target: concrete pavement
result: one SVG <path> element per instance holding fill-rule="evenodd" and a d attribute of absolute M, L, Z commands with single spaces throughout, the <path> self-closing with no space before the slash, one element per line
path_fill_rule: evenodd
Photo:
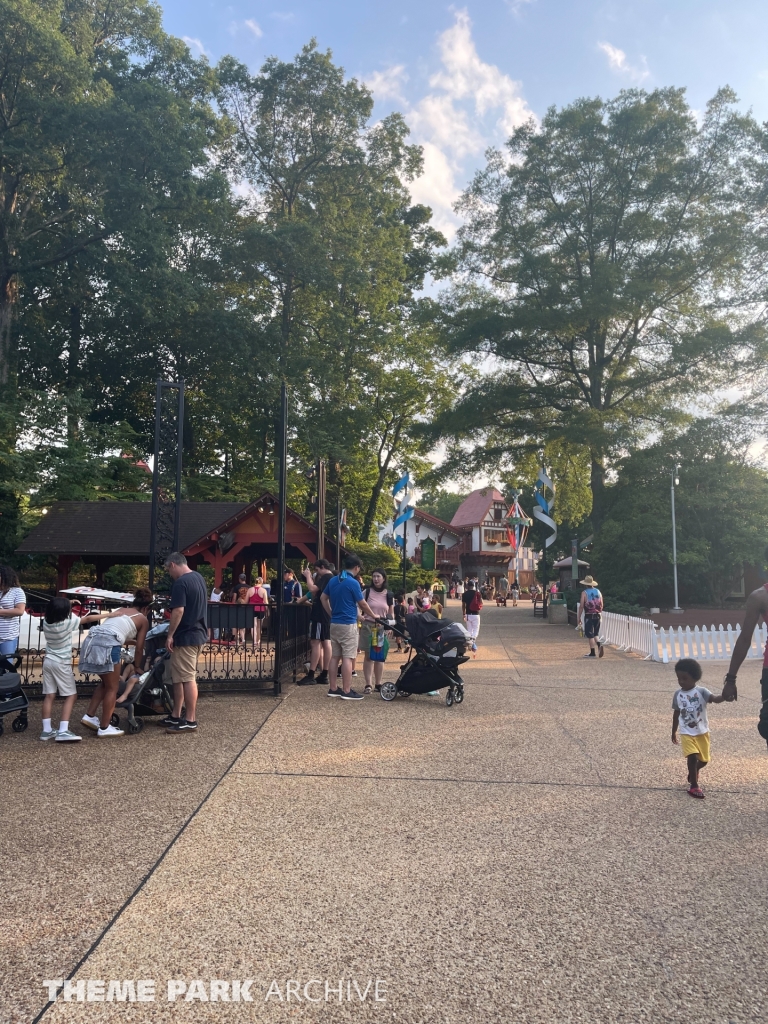
<path fill-rule="evenodd" d="M 601 661 L 584 661 L 585 643 L 569 628 L 548 625 L 523 607 L 484 610 L 478 659 L 466 667 L 467 700 L 449 710 L 440 698 L 416 697 L 387 704 L 376 697 L 357 704 L 328 699 L 321 687 L 293 689 L 276 705 L 262 697 L 212 700 L 198 737 L 126 737 L 126 748 L 158 765 L 168 757 L 167 791 L 180 786 L 187 825 L 160 809 L 155 836 L 117 800 L 105 808 L 106 823 L 81 803 L 60 852 L 109 850 L 120 898 L 91 912 L 93 893 L 77 874 L 68 888 L 39 898 L 46 865 L 40 846 L 57 850 L 57 832 L 44 826 L 63 813 L 58 803 L 46 796 L 43 817 L 32 807 L 35 856 L 25 863 L 28 905 L 17 912 L 6 954 L 21 967 L 26 946 L 37 951 L 25 978 L 18 969 L 3 994 L 10 1020 L 29 1020 L 29 1010 L 44 1005 L 39 976 L 64 978 L 86 952 L 74 982 L 153 979 L 154 1003 L 57 1001 L 43 1016 L 44 1021 L 400 1021 L 415 1024 L 474 1022 L 752 1022 L 766 1017 L 766 870 L 768 754 L 755 729 L 759 669 L 743 670 L 738 704 L 712 707 L 713 762 L 703 775 L 706 801 L 687 797 L 683 756 L 670 742 L 673 669 L 609 651 Z M 27 746 L 15 772 L 32 781 L 46 771 L 48 745 Z M 204 728 L 243 752 L 210 763 Z M 719 691 L 724 666 L 706 664 L 704 683 Z M 126 872 L 119 859 L 137 849 L 142 863 Z M 59 905 L 66 928 L 40 912 Z M 116 786 L 105 751 L 98 767 Z M 176 1001 L 167 1001 L 167 980 L 178 980 Z M 23 828 L 18 814 L 9 832 L 17 843 Z M 94 837 L 109 830 L 112 846 Z M 231 997 L 250 980 L 239 1002 Z"/>

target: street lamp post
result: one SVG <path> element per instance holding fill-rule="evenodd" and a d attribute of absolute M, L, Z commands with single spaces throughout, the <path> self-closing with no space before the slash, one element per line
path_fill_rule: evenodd
<path fill-rule="evenodd" d="M 672 527 L 673 563 L 674 593 L 674 606 L 672 611 L 679 614 L 682 610 L 679 606 L 678 583 L 677 560 L 676 526 L 675 503 L 675 486 L 680 484 L 678 475 L 679 468 L 676 464 L 671 471 L 671 505 Z"/>

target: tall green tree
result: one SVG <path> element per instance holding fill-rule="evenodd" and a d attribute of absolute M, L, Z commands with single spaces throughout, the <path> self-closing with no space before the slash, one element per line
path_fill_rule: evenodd
<path fill-rule="evenodd" d="M 755 170 L 762 159 L 756 123 L 736 111 L 734 93 L 724 88 L 710 102 L 699 126 L 681 89 L 630 90 L 609 101 L 585 98 L 561 110 L 550 109 L 538 128 L 531 123 L 514 131 L 505 154 L 494 152 L 458 204 L 465 221 L 447 269 L 460 273 L 443 318 L 453 350 L 488 355 L 488 370 L 436 427 L 455 443 L 447 466 L 497 464 L 557 439 L 588 450 L 593 523 L 598 527 L 605 514 L 606 474 L 612 461 L 654 429 L 685 421 L 681 410 L 690 398 L 736 380 L 746 388 L 765 360 L 765 332 L 756 309 L 752 275 L 759 245 Z"/>
<path fill-rule="evenodd" d="M 446 406 L 445 355 L 439 351 L 433 329 L 413 318 L 414 298 L 432 264 L 434 248 L 446 242 L 430 225 L 431 210 L 410 204 L 407 181 L 421 170 L 421 150 L 407 144 L 408 128 L 398 114 L 371 126 L 372 95 L 311 43 L 290 63 L 270 58 L 257 76 L 228 57 L 219 65 L 220 101 L 233 126 L 229 167 L 253 192 L 243 238 L 242 259 L 250 263 L 254 291 L 269 298 L 258 325 L 272 368 L 259 385 L 261 422 L 256 436 L 267 438 L 273 429 L 262 413 L 276 409 L 279 383 L 285 381 L 293 392 L 296 428 L 295 454 L 308 465 L 322 457 L 328 462 L 330 489 L 342 492 L 354 533 L 366 542 L 381 514 L 382 490 L 403 459 L 424 455 L 425 443 L 412 428 L 432 401 L 437 412 Z M 354 500 L 350 493 L 352 477 L 356 480 Z"/>
<path fill-rule="evenodd" d="M 67 263 L 70 289 L 78 290 L 75 257 L 123 232 L 136 234 L 137 221 L 146 226 L 184 176 L 191 180 L 197 167 L 206 163 L 205 146 L 211 142 L 214 121 L 204 93 L 210 90 L 210 77 L 204 66 L 193 62 L 185 45 L 162 33 L 158 7 L 145 0 L 1 0 L 0 11 L 0 384 L 11 382 L 18 368 L 12 362 L 11 334 L 13 310 L 26 281 L 40 271 Z M 138 256 L 151 256 L 146 247 Z"/>
<path fill-rule="evenodd" d="M 675 487 L 680 601 L 721 606 L 738 586 L 745 561 L 762 568 L 768 535 L 765 512 L 768 501 L 768 479 L 765 471 L 750 459 L 751 430 L 743 417 L 733 414 L 698 420 L 683 434 L 666 436 L 647 448 L 633 453 L 620 463 L 618 481 L 607 489 L 607 512 L 590 558 L 595 573 L 607 595 L 627 603 L 672 605 L 672 564 L 671 479 L 673 467 L 679 463 L 679 486 Z"/>

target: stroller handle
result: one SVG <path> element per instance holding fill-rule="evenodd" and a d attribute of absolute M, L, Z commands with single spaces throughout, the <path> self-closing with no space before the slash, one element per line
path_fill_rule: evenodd
<path fill-rule="evenodd" d="M 398 629 L 394 621 L 379 617 L 374 620 L 377 624 L 401 637 L 407 638 L 407 634 Z"/>

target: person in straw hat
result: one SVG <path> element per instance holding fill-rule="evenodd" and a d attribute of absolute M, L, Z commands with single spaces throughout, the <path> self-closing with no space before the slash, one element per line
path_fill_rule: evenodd
<path fill-rule="evenodd" d="M 584 588 L 581 595 L 577 618 L 581 624 L 590 646 L 590 651 L 583 657 L 603 657 L 604 649 L 598 638 L 600 630 L 601 618 L 601 613 L 603 609 L 603 600 L 601 592 L 597 587 L 597 583 L 591 575 L 587 575 L 580 583 Z"/>

